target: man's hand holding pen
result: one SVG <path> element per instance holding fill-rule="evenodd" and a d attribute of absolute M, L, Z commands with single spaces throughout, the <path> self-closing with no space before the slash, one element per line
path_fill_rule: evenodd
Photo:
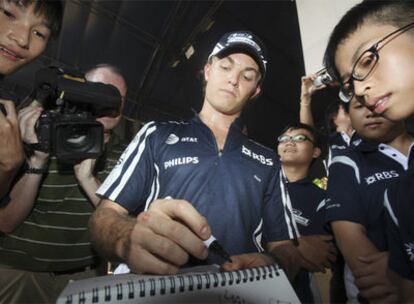
<path fill-rule="evenodd" d="M 271 256 L 259 253 L 253 253 L 230 256 L 214 237 L 211 233 L 211 229 L 206 219 L 188 201 L 171 199 L 160 199 L 151 203 L 148 210 L 140 213 L 135 220 L 128 216 L 127 210 L 117 204 L 104 199 L 95 213 L 95 218 L 111 218 L 112 222 L 108 224 L 115 228 L 110 230 L 116 237 L 115 251 L 116 256 L 127 263 L 132 272 L 139 273 L 166 274 L 177 274 L 180 267 L 188 262 L 190 255 L 202 260 L 207 258 L 209 251 L 219 255 L 227 262 L 222 265 L 222 270 L 226 271 L 272 264 L 277 261 Z M 122 219 L 129 218 L 127 225 L 116 225 Z M 94 226 L 94 220 L 90 225 Z"/>
<path fill-rule="evenodd" d="M 148 210 L 139 214 L 133 227 L 130 233 L 129 243 L 126 249 L 127 253 L 124 257 L 132 271 L 140 273 L 169 274 L 177 273 L 180 266 L 184 265 L 189 260 L 189 254 L 199 259 L 205 259 L 208 255 L 208 250 L 203 241 L 209 239 L 211 235 L 211 230 L 205 218 L 188 202 L 184 200 L 165 199 L 161 199 L 153 202 Z"/>

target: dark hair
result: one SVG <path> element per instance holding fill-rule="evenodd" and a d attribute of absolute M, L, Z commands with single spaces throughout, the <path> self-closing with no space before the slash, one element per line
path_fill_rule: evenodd
<path fill-rule="evenodd" d="M 35 14 L 44 16 L 47 22 L 47 26 L 51 31 L 51 38 L 56 38 L 59 34 L 61 29 L 63 16 L 63 5 L 62 0 L 5 0 L 20 6 L 27 7 L 34 3 L 34 12 Z"/>
<path fill-rule="evenodd" d="M 414 21 L 414 1 L 410 0 L 402 1 L 388 1 L 382 0 L 380 1 L 365 1 L 351 8 L 341 19 L 334 29 L 330 36 L 324 56 L 324 65 L 328 70 L 330 75 L 340 81 L 340 76 L 335 64 L 335 56 L 339 45 L 359 28 L 367 21 L 373 23 L 383 25 L 391 25 L 395 27 L 402 27 Z"/>
<path fill-rule="evenodd" d="M 337 126 L 334 121 L 338 114 L 340 107 L 343 107 L 346 113 L 349 113 L 349 104 L 351 103 L 344 103 L 339 101 L 335 101 L 335 102 L 330 103 L 327 107 L 324 114 L 324 124 L 322 128 L 322 132 L 324 135 L 328 135 L 334 132 L 336 132 Z"/>
<path fill-rule="evenodd" d="M 318 133 L 315 128 L 307 124 L 296 122 L 297 123 L 293 123 L 286 126 L 280 134 L 281 135 L 282 135 L 288 131 L 290 130 L 294 130 L 303 129 L 308 131 L 312 137 L 314 144 L 315 147 L 320 147 L 320 141 Z"/>

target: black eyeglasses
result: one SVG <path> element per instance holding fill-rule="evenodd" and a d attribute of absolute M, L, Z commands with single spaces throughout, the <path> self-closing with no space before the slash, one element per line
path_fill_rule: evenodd
<path fill-rule="evenodd" d="M 411 23 L 388 34 L 362 53 L 355 62 L 353 66 L 350 78 L 346 82 L 342 83 L 340 88 L 339 95 L 340 99 L 345 102 L 349 102 L 353 97 L 355 93 L 353 81 L 364 81 L 373 70 L 377 63 L 379 59 L 379 53 L 378 47 L 382 42 L 395 34 L 404 32 L 414 25 L 414 22 Z"/>
<path fill-rule="evenodd" d="M 294 142 L 294 143 L 307 141 L 307 140 L 313 143 L 315 142 L 310 138 L 307 136 L 303 134 L 298 134 L 291 136 L 285 134 L 278 137 L 278 143 L 285 143 L 290 141 Z"/>

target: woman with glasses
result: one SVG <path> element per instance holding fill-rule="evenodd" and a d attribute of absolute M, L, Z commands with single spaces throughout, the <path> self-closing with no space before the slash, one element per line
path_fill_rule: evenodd
<path fill-rule="evenodd" d="M 339 81 L 341 88 L 341 97 L 348 101 L 354 98 L 373 112 L 395 121 L 404 120 L 414 114 L 414 1 L 366 1 L 357 5 L 345 14 L 335 28 L 329 40 L 325 55 L 324 61 L 330 72 Z M 414 171 L 412 167 L 387 189 L 381 200 L 385 207 L 387 236 L 389 256 L 389 275 L 397 285 L 401 302 L 414 302 Z M 380 285 L 366 291 L 372 296 L 377 294 L 379 290 L 384 290 Z M 409 159 L 413 159 L 412 146 L 405 150 Z M 361 258 L 358 263 L 370 263 Z M 360 284 L 366 284 L 367 280 L 360 280 Z M 365 278 L 373 275 L 364 273 Z"/>

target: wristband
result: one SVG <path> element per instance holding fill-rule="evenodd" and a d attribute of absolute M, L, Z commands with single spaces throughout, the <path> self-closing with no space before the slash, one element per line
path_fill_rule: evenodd
<path fill-rule="evenodd" d="M 28 167 L 25 172 L 25 173 L 30 174 L 41 175 L 47 172 L 47 168 L 46 167 L 42 168 L 34 168 Z"/>

